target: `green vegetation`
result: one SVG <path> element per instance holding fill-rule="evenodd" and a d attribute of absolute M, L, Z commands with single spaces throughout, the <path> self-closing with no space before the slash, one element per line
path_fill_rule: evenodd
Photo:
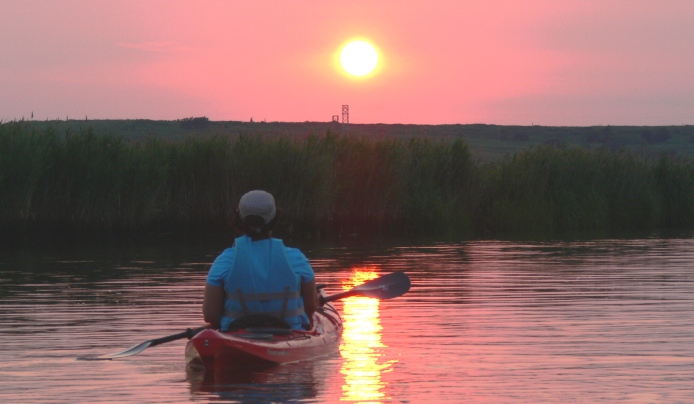
<path fill-rule="evenodd" d="M 498 161 L 509 155 L 546 145 L 566 147 L 577 146 L 590 149 L 606 147 L 613 151 L 626 150 L 641 154 L 659 155 L 666 154 L 694 159 L 694 125 L 648 127 L 627 126 L 563 127 L 529 126 L 506 126 L 475 124 L 459 125 L 350 124 L 347 130 L 350 134 L 372 138 L 391 138 L 406 140 L 415 137 L 452 141 L 457 139 L 464 140 L 476 161 Z M 181 140 L 189 136 L 234 135 L 261 134 L 268 137 L 279 136 L 303 136 L 307 134 L 322 135 L 329 131 L 342 134 L 343 129 L 339 123 L 331 122 L 265 122 L 211 121 L 205 117 L 192 117 L 174 121 L 132 120 L 61 120 L 24 122 L 41 131 L 51 128 L 60 133 L 92 130 L 100 134 L 114 134 L 127 140 L 140 140 L 144 138 L 154 137 L 165 140 Z"/>
<path fill-rule="evenodd" d="M 225 228 L 239 197 L 248 190 L 262 188 L 274 194 L 285 215 L 283 231 L 301 238 L 380 233 L 474 236 L 506 231 L 559 232 L 578 230 L 643 230 L 663 228 L 694 228 L 694 166 L 690 160 L 672 153 L 610 145 L 629 141 L 604 129 L 596 130 L 589 147 L 570 141 L 575 134 L 551 134 L 553 142 L 543 141 L 501 158 L 483 158 L 460 137 L 412 134 L 369 136 L 335 134 L 329 127 L 321 133 L 281 134 L 270 124 L 257 124 L 258 131 L 226 131 L 199 117 L 176 122 L 181 132 L 168 137 L 158 133 L 136 136 L 105 133 L 89 125 L 63 128 L 56 125 L 17 121 L 0 125 L 0 224 L 6 233 L 19 229 L 57 231 L 77 229 L 120 230 L 168 230 Z M 656 130 L 635 134 L 647 144 L 660 145 L 690 135 Z M 537 135 L 528 129 L 502 128 L 510 142 L 525 142 Z M 203 129 L 186 135 L 189 127 Z"/>

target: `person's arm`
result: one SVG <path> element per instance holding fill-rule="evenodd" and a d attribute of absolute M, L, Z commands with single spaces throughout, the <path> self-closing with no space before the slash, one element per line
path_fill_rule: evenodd
<path fill-rule="evenodd" d="M 219 329 L 225 301 L 224 280 L 228 275 L 233 261 L 234 251 L 233 247 L 225 250 L 216 258 L 209 271 L 206 281 L 202 311 L 204 320 L 214 328 Z"/>
<path fill-rule="evenodd" d="M 312 328 L 313 325 L 313 314 L 316 310 L 318 297 L 317 292 L 315 278 L 307 283 L 301 284 L 301 294 L 303 301 L 305 311 L 309 318 L 310 324 Z"/>
<path fill-rule="evenodd" d="M 202 308 L 204 321 L 210 324 L 214 329 L 219 329 L 223 309 L 225 294 L 222 286 L 214 286 L 207 283 L 205 287 L 203 306 Z"/>

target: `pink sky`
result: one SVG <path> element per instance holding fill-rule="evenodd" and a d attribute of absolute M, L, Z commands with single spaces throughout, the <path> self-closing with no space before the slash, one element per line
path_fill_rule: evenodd
<path fill-rule="evenodd" d="M 186 1 L 0 0 L 0 118 L 5 121 L 34 115 L 34 119 L 139 119 L 169 120 L 204 115 L 212 120 L 327 121 L 349 103 L 351 123 L 359 123 L 573 125 L 671 125 L 694 124 L 694 0 L 635 0 L 325 1 Z M 380 50 L 381 64 L 377 74 L 359 81 L 348 77 L 335 65 L 336 55 L 348 39 L 360 37 L 370 40 Z"/>

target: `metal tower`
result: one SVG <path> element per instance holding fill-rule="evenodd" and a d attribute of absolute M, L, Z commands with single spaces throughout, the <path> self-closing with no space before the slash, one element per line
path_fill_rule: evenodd
<path fill-rule="evenodd" d="M 342 132 L 344 133 L 348 131 L 349 121 L 349 105 L 342 105 Z"/>

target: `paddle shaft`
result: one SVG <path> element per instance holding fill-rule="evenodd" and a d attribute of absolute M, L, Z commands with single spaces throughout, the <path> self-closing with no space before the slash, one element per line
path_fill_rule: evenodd
<path fill-rule="evenodd" d="M 191 339 L 192 337 L 196 335 L 203 330 L 208 327 L 199 327 L 201 328 L 194 329 L 188 328 L 187 330 L 177 334 L 172 335 L 151 340 L 150 341 L 149 347 L 155 346 L 161 344 L 185 338 Z"/>
<path fill-rule="evenodd" d="M 322 302 L 325 303 L 331 302 L 349 297 L 357 295 L 359 295 L 357 291 L 353 290 L 350 290 L 330 296 L 322 297 Z"/>

